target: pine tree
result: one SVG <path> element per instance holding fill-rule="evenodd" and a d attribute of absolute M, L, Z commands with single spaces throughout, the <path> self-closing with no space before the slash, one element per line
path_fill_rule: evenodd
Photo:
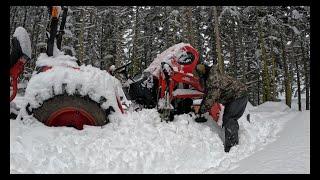
<path fill-rule="evenodd" d="M 217 7 L 215 6 L 213 7 L 214 17 L 214 27 L 216 43 L 216 49 L 218 61 L 218 65 L 220 73 L 224 73 L 224 61 L 222 57 L 221 41 L 220 37 L 219 26 L 219 22 L 218 18 Z"/>

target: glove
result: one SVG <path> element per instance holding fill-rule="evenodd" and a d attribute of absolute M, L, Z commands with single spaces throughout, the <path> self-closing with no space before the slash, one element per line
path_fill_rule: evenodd
<path fill-rule="evenodd" d="M 219 115 L 221 108 L 219 104 L 220 103 L 217 103 L 213 104 L 213 105 L 210 110 L 210 114 L 215 121 L 218 121 Z"/>
<path fill-rule="evenodd" d="M 215 103 L 210 110 L 210 112 L 209 112 L 213 119 L 214 120 L 215 120 L 221 128 L 222 125 L 222 119 L 224 110 L 224 106 L 223 105 L 219 103 Z"/>

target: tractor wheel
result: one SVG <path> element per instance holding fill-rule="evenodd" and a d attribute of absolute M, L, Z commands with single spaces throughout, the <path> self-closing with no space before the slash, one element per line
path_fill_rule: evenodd
<path fill-rule="evenodd" d="M 65 94 L 57 95 L 52 98 L 45 101 L 43 103 L 39 108 L 33 110 L 34 117 L 45 124 L 49 126 L 63 126 L 74 127 L 77 129 L 83 129 L 83 125 L 103 126 L 109 122 L 108 117 L 107 117 L 110 113 L 110 108 L 107 110 L 102 109 L 98 103 L 92 100 L 88 96 L 72 95 Z"/>

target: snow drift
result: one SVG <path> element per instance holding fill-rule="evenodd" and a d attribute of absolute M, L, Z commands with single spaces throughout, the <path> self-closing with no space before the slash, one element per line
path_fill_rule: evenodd
<path fill-rule="evenodd" d="M 252 111 L 257 112 L 281 112 L 290 111 L 290 109 L 286 104 L 281 102 L 282 103 L 278 102 L 280 103 L 268 101 L 264 103 L 259 105 L 258 107 L 253 109 Z"/>
<path fill-rule="evenodd" d="M 288 112 L 270 113 L 264 116 L 252 113 L 250 124 L 246 119 L 245 114 L 239 120 L 240 129 L 239 134 L 240 140 L 239 144 L 231 149 L 230 154 L 223 151 L 222 132 L 213 120 L 200 124 L 194 122 L 194 115 L 184 114 L 175 117 L 174 121 L 169 123 L 161 122 L 159 115 L 155 109 L 145 110 L 137 112 L 129 112 L 125 115 L 114 114 L 110 116 L 110 123 L 102 127 L 87 126 L 81 131 L 66 127 L 47 127 L 30 116 L 28 121 L 10 120 L 10 173 L 202 173 L 210 170 L 210 173 L 217 173 L 234 168 L 240 160 L 249 156 L 277 138 L 277 135 L 284 123 Z"/>

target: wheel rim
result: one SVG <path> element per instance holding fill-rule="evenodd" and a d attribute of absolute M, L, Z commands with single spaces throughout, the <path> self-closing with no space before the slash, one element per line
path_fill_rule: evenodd
<path fill-rule="evenodd" d="M 97 124 L 94 122 L 96 122 L 93 116 L 86 111 L 82 109 L 78 108 L 70 107 L 66 107 L 61 109 L 60 109 L 52 113 L 48 119 L 45 124 L 49 126 L 70 126 L 74 127 L 79 130 L 81 130 L 83 129 L 83 125 L 93 125 Z"/>

